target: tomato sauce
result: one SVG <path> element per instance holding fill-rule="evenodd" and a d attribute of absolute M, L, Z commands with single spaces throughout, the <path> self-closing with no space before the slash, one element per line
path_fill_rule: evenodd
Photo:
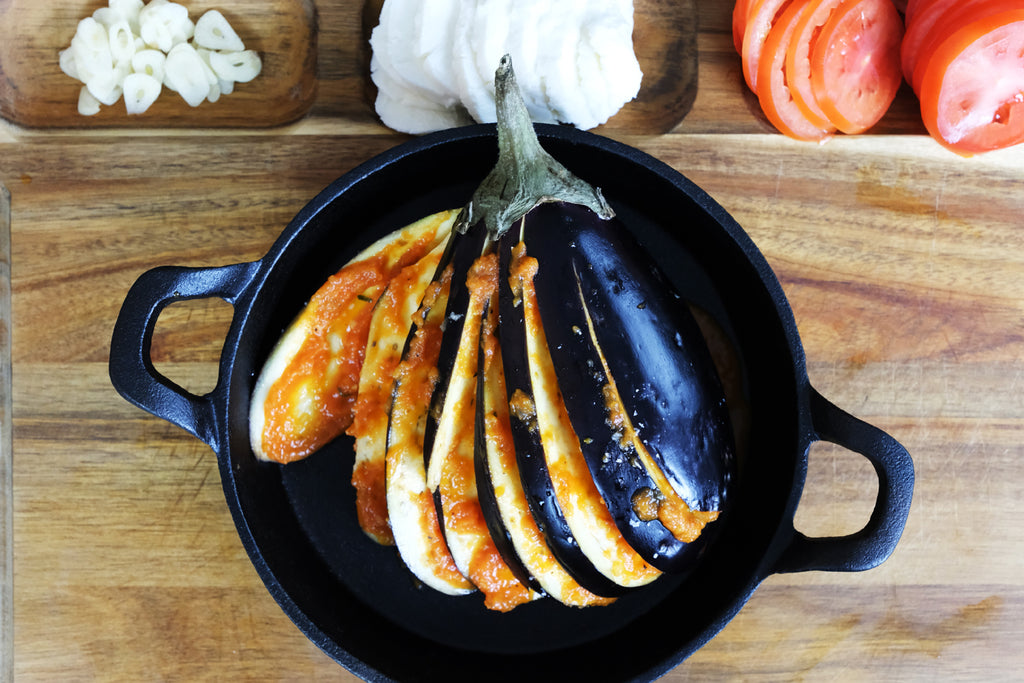
<path fill-rule="evenodd" d="M 355 460 L 351 482 L 355 488 L 357 514 L 364 532 L 379 543 L 389 545 L 394 543 L 388 520 L 385 491 L 385 454 L 387 441 L 388 415 L 395 375 L 415 313 L 435 271 L 443 249 L 439 247 L 415 263 L 405 267 L 388 284 L 376 303 L 371 320 L 368 342 L 359 381 L 359 387 L 351 424 L 346 431 L 355 438 Z"/>
<path fill-rule="evenodd" d="M 421 306 L 414 319 L 416 330 L 410 342 L 408 352 L 396 370 L 394 399 L 392 404 L 390 433 L 386 456 L 386 481 L 389 515 L 399 550 L 407 565 L 425 581 L 434 581 L 456 590 L 471 590 L 472 586 L 455 564 L 440 526 L 433 496 L 426 484 L 423 445 L 426 417 L 438 377 L 437 362 L 440 350 L 446 304 L 451 284 L 452 269 L 449 265 L 439 279 L 428 286 Z M 392 498 L 398 505 L 409 499 L 414 507 L 399 515 L 392 511 Z M 403 548 L 402 537 L 410 539 Z"/>
<path fill-rule="evenodd" d="M 529 572 L 548 593 L 564 604 L 579 607 L 611 604 L 615 599 L 597 596 L 579 585 L 562 567 L 554 557 L 533 517 L 521 482 L 510 423 L 510 402 L 506 401 L 507 392 L 497 332 L 497 307 L 493 301 L 482 332 L 482 347 L 484 355 L 485 389 L 485 411 L 484 425 L 488 451 L 495 454 L 497 467 L 492 467 L 492 484 L 500 505 L 505 501 L 503 520 L 511 535 L 520 560 Z M 516 390 L 516 409 L 536 423 L 532 402 L 523 392 Z"/>
<path fill-rule="evenodd" d="M 329 278 L 312 297 L 292 326 L 300 326 L 304 333 L 301 345 L 282 372 L 270 385 L 262 407 L 264 423 L 260 441 L 263 456 L 276 462 L 287 463 L 306 457 L 340 434 L 351 424 L 374 304 L 388 282 L 405 267 L 421 259 L 446 237 L 455 212 L 441 212 L 411 226 L 389 242 L 373 246 L 366 257 L 348 264 Z"/>
<path fill-rule="evenodd" d="M 514 291 L 520 291 L 524 310 L 534 399 L 547 467 L 559 505 L 581 548 L 592 561 L 600 562 L 599 570 L 615 582 L 625 586 L 643 585 L 657 578 L 662 573 L 647 563 L 628 543 L 618 530 L 612 516 L 591 475 L 558 388 L 557 376 L 547 345 L 533 281 L 539 267 L 537 259 L 527 255 L 525 244 L 521 242 L 513 251 L 513 260 L 510 266 L 510 281 Z"/>
<path fill-rule="evenodd" d="M 442 458 L 438 487 L 443 513 L 444 526 L 451 551 L 457 563 L 470 580 L 485 595 L 485 604 L 491 609 L 507 611 L 536 597 L 530 589 L 520 583 L 499 553 L 491 537 L 478 496 L 475 463 L 477 377 L 482 319 L 489 302 L 494 302 L 498 281 L 497 254 L 490 253 L 478 258 L 469 271 L 465 285 L 469 291 L 469 302 L 465 313 L 460 342 L 445 402 L 443 421 L 432 458 Z"/>
<path fill-rule="evenodd" d="M 394 545 L 394 540 L 387 513 L 385 481 L 385 462 L 381 460 L 365 461 L 357 464 L 353 469 L 352 482 L 357 492 L 357 517 L 361 528 L 370 536 L 383 545 Z"/>

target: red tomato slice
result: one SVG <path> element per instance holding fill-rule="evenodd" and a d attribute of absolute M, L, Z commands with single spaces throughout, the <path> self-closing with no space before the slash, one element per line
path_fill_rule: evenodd
<path fill-rule="evenodd" d="M 902 19 L 890 0 L 854 0 L 843 3 L 824 26 L 811 50 L 811 70 L 812 86 L 818 103 L 829 119 L 840 131 L 850 134 L 863 132 L 875 124 L 888 110 L 902 81 L 899 49 L 904 30 Z"/>
<path fill-rule="evenodd" d="M 743 39 L 747 22 L 747 18 L 750 7 L 750 0 L 736 0 L 733 11 L 732 20 L 732 25 L 733 43 L 737 53 L 742 54 Z"/>
<path fill-rule="evenodd" d="M 794 103 L 813 124 L 820 128 L 834 128 L 816 100 L 811 82 L 810 52 L 812 43 L 835 9 L 841 4 L 844 0 L 810 0 L 804 6 L 797 19 L 788 48 L 785 69 L 787 83 Z"/>
<path fill-rule="evenodd" d="M 904 12 L 905 23 L 908 25 L 917 11 L 920 4 L 922 4 L 921 0 L 908 0 Z"/>
<path fill-rule="evenodd" d="M 901 66 L 904 77 L 910 82 L 921 46 L 928 36 L 935 28 L 944 13 L 957 4 L 966 0 L 920 0 L 915 4 L 913 16 L 907 16 L 905 33 L 901 49 Z"/>
<path fill-rule="evenodd" d="M 835 129 L 825 121 L 821 126 L 810 120 L 796 104 L 791 90 L 793 82 L 787 77 L 786 62 L 792 36 L 803 11 L 811 0 L 794 0 L 773 24 L 766 39 L 760 60 L 757 79 L 759 101 L 766 116 L 779 131 L 792 138 L 803 140 L 823 141 L 829 138 Z"/>
<path fill-rule="evenodd" d="M 932 55 L 921 82 L 920 100 L 924 124 L 934 138 L 950 149 L 967 156 L 1014 145 L 1024 141 L 1024 7 L 990 15 L 968 23 L 955 30 Z"/>
<path fill-rule="evenodd" d="M 965 22 L 977 17 L 979 12 L 991 13 L 994 5 L 997 9 L 1013 9 L 1005 5 L 1013 0 L 920 0 L 919 7 L 912 20 L 908 18 L 901 53 L 901 67 L 905 78 L 916 92 L 919 82 L 915 76 L 924 55 L 930 46 L 945 39 Z"/>
<path fill-rule="evenodd" d="M 909 76 L 905 75 L 915 92 L 919 92 L 920 82 L 928 62 L 939 46 L 957 29 L 965 24 L 999 12 L 1024 8 L 1020 3 L 1012 0 L 963 0 L 946 10 L 940 18 L 941 25 L 935 25 L 916 48 L 916 56 L 911 60 L 913 70 Z M 925 20 L 925 14 L 920 19 Z"/>
<path fill-rule="evenodd" d="M 792 0 L 750 0 L 751 4 L 745 29 L 741 53 L 744 78 L 751 91 L 757 93 L 757 81 L 759 63 L 765 41 L 773 22 Z"/>

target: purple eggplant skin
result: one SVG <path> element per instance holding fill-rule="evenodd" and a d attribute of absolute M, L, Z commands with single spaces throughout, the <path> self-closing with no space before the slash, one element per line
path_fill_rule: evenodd
<path fill-rule="evenodd" d="M 554 557 L 577 583 L 590 592 L 602 597 L 618 597 L 628 590 L 610 580 L 599 571 L 580 549 L 559 505 L 545 462 L 543 447 L 537 429 L 513 415 L 511 422 L 511 431 L 521 478 L 531 512 Z M 508 230 L 497 242 L 500 274 L 498 296 L 500 321 L 498 329 L 509 400 L 518 390 L 533 399 L 533 392 L 531 387 L 523 305 L 518 304 L 505 275 L 509 273 L 513 249 L 519 242 L 518 230 Z"/>
<path fill-rule="evenodd" d="M 535 282 L 539 308 L 564 400 L 592 475 L 624 537 L 653 567 L 676 574 L 690 569 L 716 531 L 713 521 L 695 542 L 685 543 L 676 539 L 658 520 L 642 521 L 633 508 L 633 492 L 654 484 L 632 454 L 625 451 L 609 425 L 602 391 L 607 379 L 586 318 L 589 313 L 597 343 L 638 436 L 675 489 L 693 510 L 724 512 L 735 465 L 733 435 L 723 391 L 703 337 L 689 309 L 619 219 L 603 220 L 583 206 L 558 203 L 539 204 L 526 218 L 523 236 L 529 252 L 540 262 Z"/>

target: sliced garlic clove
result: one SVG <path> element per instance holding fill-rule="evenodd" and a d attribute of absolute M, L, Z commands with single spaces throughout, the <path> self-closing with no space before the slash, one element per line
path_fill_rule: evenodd
<path fill-rule="evenodd" d="M 90 92 L 87 87 L 83 85 L 79 91 L 78 106 L 77 106 L 79 114 L 86 116 L 91 116 L 97 114 L 101 108 L 101 104 Z"/>
<path fill-rule="evenodd" d="M 87 17 L 79 22 L 75 35 L 72 40 L 71 48 L 79 78 L 85 83 L 95 75 L 104 72 L 113 67 L 113 60 L 110 50 L 107 29 L 101 24 L 91 17 Z"/>
<path fill-rule="evenodd" d="M 121 97 L 122 91 L 121 85 L 126 74 L 126 69 L 111 66 L 105 71 L 94 73 L 85 84 L 89 91 L 100 103 L 108 106 L 113 105 Z"/>
<path fill-rule="evenodd" d="M 140 35 L 148 45 L 168 52 L 175 46 L 189 40 L 194 35 L 194 25 L 189 17 L 187 8 L 182 5 L 171 2 L 158 2 L 152 1 L 140 11 L 139 19 Z"/>
<path fill-rule="evenodd" d="M 137 35 L 139 32 L 139 16 L 144 4 L 143 0 L 109 0 L 108 4 L 111 11 L 120 18 L 128 22 L 133 32 Z"/>
<path fill-rule="evenodd" d="M 151 76 L 161 83 L 164 79 L 166 56 L 164 53 L 158 50 L 151 49 L 139 50 L 134 54 L 131 61 L 133 73 L 144 74 Z"/>
<path fill-rule="evenodd" d="M 239 83 L 247 83 L 256 77 L 261 71 L 262 63 L 258 54 L 252 50 L 247 50 L 240 52 L 210 52 L 210 65 L 218 77 L 226 80 L 230 80 Z"/>
<path fill-rule="evenodd" d="M 143 73 L 131 73 L 124 78 L 123 85 L 123 94 L 127 113 L 131 115 L 144 113 L 158 97 L 161 91 L 161 82 L 153 76 Z"/>
<path fill-rule="evenodd" d="M 92 18 L 105 27 L 111 27 L 120 17 L 109 7 L 101 7 L 93 11 Z"/>
<path fill-rule="evenodd" d="M 140 36 L 147 46 L 151 48 L 158 49 L 166 53 L 170 51 L 174 46 L 173 37 L 169 26 L 162 21 L 157 17 L 151 17 L 147 20 L 140 21 Z"/>
<path fill-rule="evenodd" d="M 207 48 L 197 47 L 196 51 L 202 60 L 206 69 L 206 74 L 211 87 L 217 86 L 219 91 L 219 84 L 220 78 L 213 69 L 211 63 L 211 56 L 213 52 Z"/>
<path fill-rule="evenodd" d="M 209 10 L 196 21 L 194 37 L 196 44 L 211 50 L 221 50 L 233 52 L 240 52 L 245 50 L 244 44 L 226 18 L 218 10 Z"/>
<path fill-rule="evenodd" d="M 222 93 L 221 92 L 218 82 L 216 82 L 210 86 L 209 92 L 207 96 L 207 101 L 211 103 L 218 101 Z"/>
<path fill-rule="evenodd" d="M 234 81 L 227 79 L 222 78 L 218 78 L 218 87 L 222 95 L 229 95 L 233 92 L 234 88 Z"/>
<path fill-rule="evenodd" d="M 130 62 L 136 51 L 136 47 L 135 38 L 127 21 L 123 19 L 119 19 L 109 26 L 108 33 L 109 47 L 112 59 L 116 62 L 126 61 Z"/>
<path fill-rule="evenodd" d="M 59 52 L 59 65 L 63 73 L 76 80 L 80 80 L 75 60 L 74 51 L 69 47 Z"/>
<path fill-rule="evenodd" d="M 168 53 L 165 65 L 165 80 L 190 106 L 195 107 L 205 101 L 210 91 L 210 83 L 207 76 L 205 64 L 194 48 L 188 42 L 177 45 Z"/>

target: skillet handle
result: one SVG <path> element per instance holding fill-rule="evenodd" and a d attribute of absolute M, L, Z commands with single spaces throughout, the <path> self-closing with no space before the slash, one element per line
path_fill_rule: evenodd
<path fill-rule="evenodd" d="M 793 539 L 773 570 L 779 573 L 798 572 L 814 570 L 833 571 L 862 571 L 876 567 L 892 554 L 901 536 L 910 510 L 915 477 L 913 463 L 907 450 L 887 433 L 843 411 L 823 397 L 813 387 L 809 389 L 812 421 L 818 439 L 835 443 L 866 457 L 874 467 L 880 483 L 874 509 L 864 529 L 847 536 L 811 538 L 795 530 Z"/>
<path fill-rule="evenodd" d="M 125 399 L 139 407 L 180 427 L 216 449 L 217 430 L 213 392 L 204 396 L 193 395 L 155 370 L 150 353 L 155 324 L 162 310 L 171 303 L 187 300 L 218 297 L 232 303 L 251 281 L 259 262 L 251 262 L 219 267 L 201 268 L 166 266 L 155 268 L 142 274 L 130 288 L 114 326 L 109 361 L 109 373 L 113 386 Z"/>

